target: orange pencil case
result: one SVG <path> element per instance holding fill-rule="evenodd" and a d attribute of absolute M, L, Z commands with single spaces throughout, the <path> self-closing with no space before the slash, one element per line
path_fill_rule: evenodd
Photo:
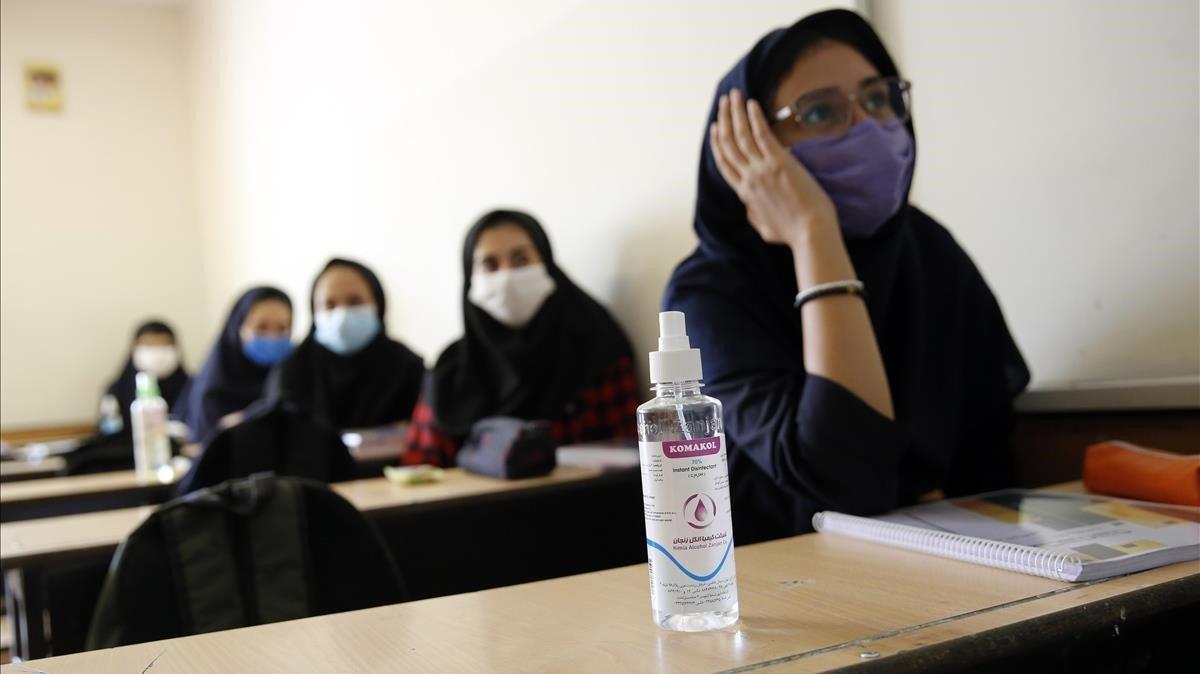
<path fill-rule="evenodd" d="M 1140 500 L 1183 505 L 1200 506 L 1200 455 L 1183 455 L 1140 447 L 1123 441 L 1111 441 L 1093 445 L 1087 448 L 1084 461 L 1083 478 L 1085 486 L 1094 492 Z"/>

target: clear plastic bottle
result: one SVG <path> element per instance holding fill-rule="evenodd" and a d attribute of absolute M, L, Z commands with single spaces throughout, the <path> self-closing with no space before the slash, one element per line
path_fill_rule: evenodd
<path fill-rule="evenodd" d="M 145 372 L 138 372 L 135 378 L 136 386 L 136 398 L 131 405 L 130 420 L 132 433 L 135 469 L 139 478 L 145 480 L 168 480 L 172 477 L 170 441 L 167 434 L 168 408 L 166 401 L 160 395 L 157 381 L 153 375 Z"/>
<path fill-rule="evenodd" d="M 739 618 L 728 471 L 720 401 L 700 394 L 702 371 L 699 350 L 690 348 L 682 312 L 663 312 L 660 316 L 659 350 L 650 354 L 651 381 L 656 385 L 656 397 L 640 406 L 637 411 L 653 619 L 661 628 L 677 631 L 702 631 L 723 628 L 736 622 Z"/>

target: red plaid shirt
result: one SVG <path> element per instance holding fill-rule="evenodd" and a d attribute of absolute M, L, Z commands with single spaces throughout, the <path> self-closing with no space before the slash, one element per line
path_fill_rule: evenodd
<path fill-rule="evenodd" d="M 636 408 L 641 402 L 632 361 L 628 356 L 622 356 L 604 371 L 599 381 L 581 391 L 562 419 L 550 420 L 553 434 L 559 445 L 611 439 L 625 440 L 636 437 Z M 423 394 L 415 406 L 405 441 L 406 449 L 401 458 L 404 464 L 431 464 L 446 467 L 455 465 L 455 457 L 459 448 L 458 442 L 436 426 L 432 410 Z"/>

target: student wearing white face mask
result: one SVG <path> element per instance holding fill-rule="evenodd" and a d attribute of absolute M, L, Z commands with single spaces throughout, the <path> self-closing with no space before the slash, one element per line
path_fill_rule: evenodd
<path fill-rule="evenodd" d="M 109 385 L 100 403 L 101 418 L 100 431 L 102 435 L 111 436 L 119 435 L 130 436 L 130 406 L 135 397 L 135 377 L 138 371 L 153 374 L 158 381 L 161 394 L 169 406 L 174 406 L 189 381 L 189 376 L 182 364 L 174 331 L 162 321 L 148 321 L 137 328 L 130 354 L 118 377 Z"/>
<path fill-rule="evenodd" d="M 266 397 L 285 403 L 321 424 L 334 429 L 370 428 L 409 420 L 425 371 L 423 360 L 404 345 L 389 338 L 384 325 L 386 302 L 382 286 L 375 274 L 362 264 L 347 259 L 332 259 L 314 281 L 311 297 L 313 326 L 307 337 L 281 364 L 268 381 Z"/>
<path fill-rule="evenodd" d="M 635 378 L 631 348 L 625 333 L 605 309 L 576 285 L 556 265 L 547 236 L 535 218 L 519 211 L 497 210 L 483 216 L 467 234 L 463 254 L 464 285 L 463 304 L 465 335 L 445 350 L 427 379 L 406 439 L 404 462 L 454 466 L 456 453 L 476 420 L 496 416 L 549 421 L 559 444 L 608 439 L 630 439 L 636 434 L 635 413 L 641 394 Z"/>

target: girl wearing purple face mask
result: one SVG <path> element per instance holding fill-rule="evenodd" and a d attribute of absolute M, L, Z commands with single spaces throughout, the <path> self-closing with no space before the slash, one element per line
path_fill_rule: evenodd
<path fill-rule="evenodd" d="M 826 508 L 859 514 L 880 512 L 932 495 L 969 493 L 1010 484 L 1013 466 L 1007 442 L 1013 399 L 1030 377 L 995 300 L 979 272 L 947 231 L 907 201 L 916 158 L 910 117 L 910 89 L 869 24 L 852 12 L 836 10 L 815 14 L 763 38 L 719 84 L 702 157 L 695 218 L 700 245 L 674 272 L 662 304 L 687 314 L 694 344 L 705 353 L 708 392 L 723 401 L 739 543 L 810 531 L 812 513 Z"/>

